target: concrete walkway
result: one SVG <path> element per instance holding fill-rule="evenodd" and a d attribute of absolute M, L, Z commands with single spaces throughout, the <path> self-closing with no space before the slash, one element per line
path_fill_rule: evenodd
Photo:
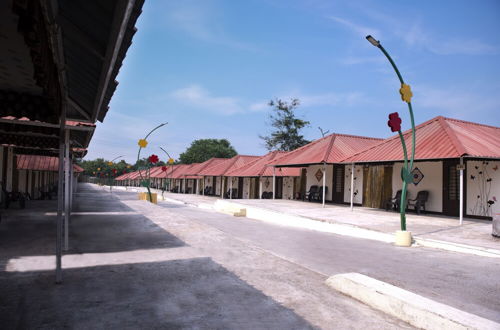
<path fill-rule="evenodd" d="M 315 203 L 291 200 L 270 200 L 236 199 L 231 201 L 236 203 L 286 214 L 303 217 L 324 222 L 349 225 L 384 233 L 391 234 L 400 229 L 399 213 L 383 210 L 360 207 L 355 207 L 353 212 L 348 206 L 327 204 L 322 208 L 321 204 Z M 407 216 L 407 228 L 415 236 L 419 238 L 462 244 L 488 249 L 500 250 L 500 239 L 491 235 L 492 225 L 491 221 L 465 218 L 462 226 L 460 226 L 457 218 L 434 215 L 418 215 L 410 213 Z M 196 206 L 207 207 L 213 206 L 218 197 L 188 194 L 164 193 L 165 198 Z"/>
<path fill-rule="evenodd" d="M 56 201 L 30 201 L 26 210 L 11 209 L 3 212 L 0 228 L 0 323 L 3 329 L 34 328 L 50 329 L 55 328 L 108 329 L 113 328 L 268 329 L 349 328 L 384 329 L 410 328 L 407 324 L 372 309 L 361 303 L 329 289 L 324 283 L 325 276 L 273 255 L 255 246 L 177 212 L 175 204 L 168 208 L 137 200 L 136 194 L 116 190 L 113 195 L 99 187 L 86 184 L 79 187 L 70 228 L 70 250 L 63 256 L 63 285 L 54 285 L 55 215 Z"/>

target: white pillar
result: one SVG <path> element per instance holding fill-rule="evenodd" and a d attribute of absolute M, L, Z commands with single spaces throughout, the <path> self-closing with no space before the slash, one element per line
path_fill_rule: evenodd
<path fill-rule="evenodd" d="M 259 182 L 259 199 L 262 199 L 262 177 L 260 177 L 258 178 Z"/>
<path fill-rule="evenodd" d="M 220 178 L 221 183 L 220 184 L 220 188 L 221 198 L 224 199 L 224 190 L 223 192 L 224 184 L 224 178 L 222 175 Z"/>
<path fill-rule="evenodd" d="M 65 163 L 64 176 L 64 249 L 66 252 L 69 248 L 69 206 L 70 198 L 69 196 L 70 192 L 69 188 L 69 184 L 70 176 L 69 178 L 70 170 L 69 147 L 69 143 L 70 131 L 66 129 L 65 134 L 65 144 L 64 148 L 65 154 L 64 158 Z"/>
<path fill-rule="evenodd" d="M 204 197 L 205 193 L 205 177 L 202 177 L 202 194 Z"/>
<path fill-rule="evenodd" d="M 229 198 L 232 199 L 232 189 L 233 177 L 229 177 L 230 179 L 230 189 L 229 187 L 230 191 Z"/>
<path fill-rule="evenodd" d="M 325 205 L 325 200 L 326 198 L 325 193 L 326 187 L 325 189 L 326 181 L 326 166 L 327 165 L 323 164 L 323 184 L 322 201 L 322 206 L 324 209 Z"/>
<path fill-rule="evenodd" d="M 184 188 L 183 189 L 185 195 L 187 190 L 187 185 L 186 178 L 183 179 L 183 184 Z"/>
<path fill-rule="evenodd" d="M 459 220 L 461 226 L 463 223 L 463 172 L 464 172 L 463 168 L 464 166 L 463 157 L 461 157 L 460 160 L 460 174 L 459 193 Z"/>
<path fill-rule="evenodd" d="M 275 168 L 273 165 L 273 200 L 275 200 L 275 187 L 276 183 L 275 178 L 276 178 L 275 173 Z"/>
<path fill-rule="evenodd" d="M 352 163 L 351 166 L 351 183 L 350 200 L 350 205 L 351 211 L 353 211 L 353 207 L 354 191 L 354 163 Z"/>

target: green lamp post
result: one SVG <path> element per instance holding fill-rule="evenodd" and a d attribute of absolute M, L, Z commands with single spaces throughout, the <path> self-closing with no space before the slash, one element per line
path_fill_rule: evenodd
<path fill-rule="evenodd" d="M 401 84 L 401 87 L 399 91 L 402 100 L 407 103 L 411 119 L 412 133 L 412 144 L 411 157 L 408 164 L 408 158 L 406 145 L 404 137 L 401 131 L 401 120 L 397 112 L 390 114 L 388 124 L 393 132 L 398 132 L 402 145 L 404 157 L 404 163 L 401 171 L 402 185 L 402 190 L 400 206 L 400 213 L 401 231 L 396 233 L 396 245 L 409 246 L 411 245 L 411 233 L 406 231 L 406 208 L 407 186 L 409 183 L 413 182 L 413 175 L 412 175 L 415 152 L 416 141 L 415 130 L 414 116 L 411 101 L 413 95 L 409 85 L 405 84 L 401 74 L 390 56 L 378 40 L 369 35 L 366 38 L 371 44 L 380 49 L 389 61 L 397 75 Z"/>

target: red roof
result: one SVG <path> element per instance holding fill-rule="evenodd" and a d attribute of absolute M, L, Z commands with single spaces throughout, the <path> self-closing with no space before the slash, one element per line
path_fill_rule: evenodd
<path fill-rule="evenodd" d="M 500 128 L 492 126 L 485 125 L 439 116 L 421 124 L 416 127 L 416 150 L 415 159 L 421 160 L 430 159 L 458 158 L 462 156 L 466 156 L 484 158 L 500 158 Z M 401 143 L 398 134 L 385 140 L 378 144 L 356 154 L 345 158 L 343 162 L 365 162 L 398 161 L 403 160 L 403 152 Z M 405 138 L 407 150 L 410 158 L 412 141 L 411 134 L 411 130 L 407 130 L 403 134 Z"/>
<path fill-rule="evenodd" d="M 304 146 L 289 152 L 285 155 L 271 162 L 271 165 L 280 166 L 299 166 L 315 164 L 330 163 L 339 163 L 345 158 L 355 153 L 365 149 L 382 141 L 382 139 L 333 133 L 320 139 L 314 141 Z"/>
<path fill-rule="evenodd" d="M 260 156 L 237 155 L 229 159 L 219 159 L 222 161 L 214 162 L 215 164 L 204 169 L 197 173 L 198 175 L 207 176 L 225 176 L 227 172 L 234 169 L 242 166 L 254 160 L 259 158 Z"/>
<path fill-rule="evenodd" d="M 17 162 L 16 163 L 16 168 L 19 170 L 25 170 L 48 171 L 53 171 L 57 172 L 59 169 L 59 158 L 57 157 L 44 156 L 32 155 L 16 155 Z M 84 172 L 83 168 L 73 163 L 73 168 L 74 172 Z"/>
<path fill-rule="evenodd" d="M 213 158 L 201 163 L 197 163 L 193 164 L 193 166 L 188 169 L 188 174 L 191 175 L 197 175 L 205 169 L 221 162 L 225 160 L 224 158 Z"/>
<path fill-rule="evenodd" d="M 283 156 L 287 154 L 286 152 L 282 151 L 273 151 L 248 163 L 247 164 L 232 170 L 227 173 L 227 176 L 242 177 L 272 176 L 273 176 L 273 168 L 270 166 L 268 166 L 270 162 Z M 292 167 L 294 168 L 287 168 L 285 167 L 276 169 L 275 174 L 277 176 L 300 176 L 300 168 Z"/>

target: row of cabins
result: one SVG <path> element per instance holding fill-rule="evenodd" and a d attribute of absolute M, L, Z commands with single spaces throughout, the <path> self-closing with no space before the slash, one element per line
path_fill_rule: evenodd
<path fill-rule="evenodd" d="M 386 203 L 401 187 L 401 170 L 403 163 L 403 149 L 398 135 L 385 139 L 338 134 L 333 133 L 290 152 L 271 152 L 263 156 L 252 156 L 238 155 L 230 159 L 213 158 L 203 163 L 186 165 L 171 165 L 166 172 L 157 167 L 151 171 L 152 186 L 176 192 L 218 196 L 222 198 L 237 198 L 252 199 L 265 198 L 288 199 L 310 199 L 325 203 L 351 204 L 375 208 L 384 208 Z M 491 218 L 492 214 L 500 212 L 500 145 L 500 128 L 438 116 L 415 127 L 417 143 L 414 170 L 414 182 L 408 186 L 409 199 L 414 199 L 419 191 L 427 191 L 429 195 L 426 205 L 426 212 L 455 216 L 459 215 L 461 198 L 463 207 L 463 215 L 471 217 Z M 137 171 L 115 178 L 119 184 L 136 186 L 141 183 Z M 411 130 L 404 132 L 408 151 L 412 149 Z"/>
<path fill-rule="evenodd" d="M 57 184 L 59 164 L 59 158 L 50 156 L 15 154 L 13 147 L 0 146 L 0 173 L 3 180 L 0 183 L 2 190 L 0 196 L 0 202 L 4 203 L 8 195 L 13 193 L 22 195 L 24 199 L 43 199 L 56 197 L 57 193 Z M 76 190 L 76 184 L 79 175 L 83 172 L 83 168 L 73 163 L 71 171 L 72 187 Z"/>

